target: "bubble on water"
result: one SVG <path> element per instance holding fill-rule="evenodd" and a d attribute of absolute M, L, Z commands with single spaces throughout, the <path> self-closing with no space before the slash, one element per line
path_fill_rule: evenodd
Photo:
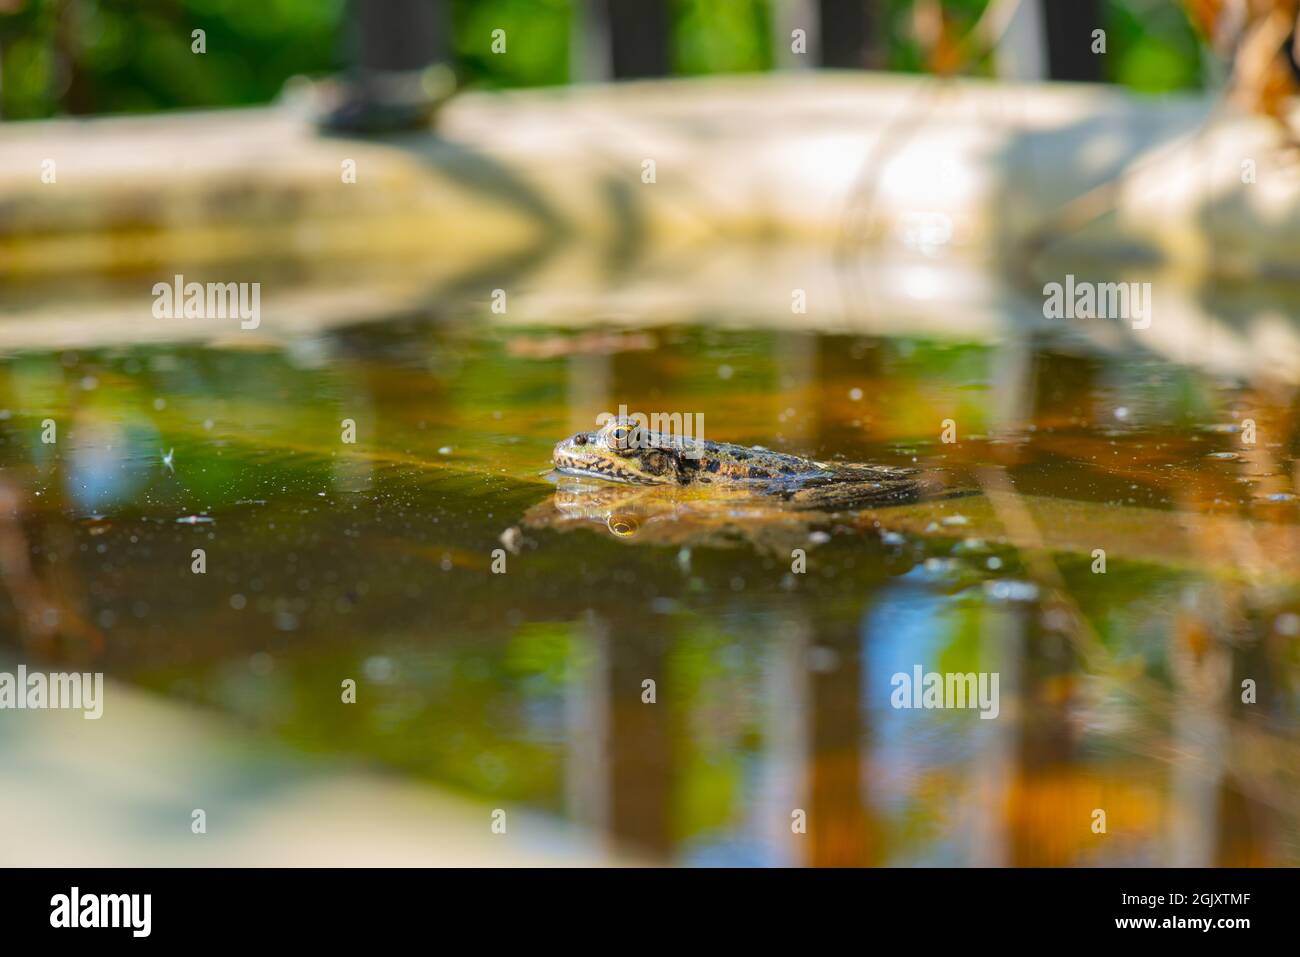
<path fill-rule="evenodd" d="M 809 533 L 809 541 L 814 544 L 825 544 L 831 540 L 831 535 L 824 531 L 819 530 Z"/>
<path fill-rule="evenodd" d="M 362 667 L 367 678 L 378 683 L 386 683 L 392 680 L 396 671 L 396 667 L 392 657 L 377 655 L 366 658 Z"/>
<path fill-rule="evenodd" d="M 443 446 L 438 449 L 438 454 L 446 456 L 451 455 L 453 451 L 453 447 L 449 446 Z"/>
<path fill-rule="evenodd" d="M 165 399 L 160 397 L 154 399 L 152 405 L 155 411 L 161 411 L 165 409 L 167 404 Z"/>
<path fill-rule="evenodd" d="M 1129 408 L 1121 406 L 1114 409 L 1114 417 L 1122 421 L 1128 419 L 1129 413 Z"/>
<path fill-rule="evenodd" d="M 723 364 L 718 366 L 717 371 L 718 377 L 724 380 L 728 380 L 733 377 L 734 371 L 731 365 Z"/>
<path fill-rule="evenodd" d="M 942 524 L 946 526 L 963 526 L 969 524 L 969 519 L 962 515 L 953 515 L 942 518 Z"/>
<path fill-rule="evenodd" d="M 1235 460 L 1239 458 L 1239 454 L 1234 452 L 1223 451 L 1221 452 L 1217 452 L 1209 453 L 1207 457 L 1211 459 L 1222 460 Z"/>
<path fill-rule="evenodd" d="M 246 597 L 242 594 L 236 593 L 237 594 L 232 594 L 229 600 L 230 607 L 235 610 L 241 610 L 245 608 L 247 603 Z"/>
<path fill-rule="evenodd" d="M 860 401 L 863 397 L 864 394 L 862 389 L 855 387 L 849 391 L 849 398 L 853 401 Z"/>
<path fill-rule="evenodd" d="M 995 601 L 1012 601 L 1027 602 L 1035 600 L 1038 596 L 1039 591 L 1037 586 L 1031 582 L 1011 580 L 997 580 L 984 583 L 984 592 Z"/>
<path fill-rule="evenodd" d="M 1290 612 L 1286 612 L 1278 616 L 1274 622 L 1274 628 L 1277 633 L 1289 637 L 1294 637 L 1300 633 L 1300 615 Z"/>
<path fill-rule="evenodd" d="M 881 532 L 881 539 L 882 543 L 892 546 L 900 546 L 906 543 L 906 538 L 902 535 L 896 532 L 889 531 Z"/>
<path fill-rule="evenodd" d="M 985 563 L 987 568 L 995 571 L 1001 569 L 1003 563 L 1000 557 L 994 556 L 990 556 Z"/>

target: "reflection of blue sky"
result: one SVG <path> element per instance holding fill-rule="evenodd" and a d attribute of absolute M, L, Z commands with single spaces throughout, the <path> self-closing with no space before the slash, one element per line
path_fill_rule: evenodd
<path fill-rule="evenodd" d="M 866 787 L 873 810 L 886 819 L 904 814 L 924 777 L 936 769 L 957 775 L 965 774 L 965 768 L 980 760 L 979 749 L 996 721 L 981 721 L 976 710 L 958 711 L 895 709 L 891 704 L 892 676 L 900 671 L 910 674 L 919 663 L 925 671 L 941 671 L 941 656 L 954 637 L 956 605 L 964 599 L 933 590 L 925 584 L 929 574 L 919 567 L 879 594 L 863 621 L 863 705 L 869 732 L 869 767 L 872 775 Z M 911 840 L 908 860 L 881 862 L 903 864 L 956 864 L 955 847 L 935 845 L 926 850 L 924 843 Z M 1006 687 L 999 690 L 1005 704 Z"/>
<path fill-rule="evenodd" d="M 101 513 L 110 507 L 129 499 L 145 480 L 151 467 L 161 467 L 160 437 L 157 431 L 146 419 L 124 423 L 84 418 L 76 421 L 69 439 L 69 449 L 66 460 L 65 484 L 70 499 L 85 513 Z"/>

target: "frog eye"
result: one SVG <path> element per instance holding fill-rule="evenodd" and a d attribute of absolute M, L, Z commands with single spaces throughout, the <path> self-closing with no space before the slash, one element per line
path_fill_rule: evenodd
<path fill-rule="evenodd" d="M 637 427 L 630 425 L 621 425 L 610 431 L 610 443 L 613 448 L 623 450 L 631 447 L 637 436 Z"/>
<path fill-rule="evenodd" d="M 639 524 L 634 517 L 616 514 L 611 514 L 607 519 L 607 527 L 612 534 L 619 537 L 629 537 L 635 534 L 639 528 Z"/>

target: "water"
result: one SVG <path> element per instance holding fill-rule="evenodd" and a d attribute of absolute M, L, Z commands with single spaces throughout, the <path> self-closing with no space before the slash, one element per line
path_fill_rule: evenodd
<path fill-rule="evenodd" d="M 1300 572 L 1296 560 L 1296 415 L 1290 391 L 1257 389 L 1153 357 L 1070 347 L 1050 338 L 966 343 L 903 335 L 869 337 L 693 324 L 511 329 L 469 309 L 452 319 L 406 318 L 301 335 L 283 346 L 159 345 L 10 353 L 0 361 L 0 652 L 29 662 L 88 669 L 217 710 L 307 753 L 352 760 L 459 791 L 494 807 L 529 809 L 574 820 L 647 859 L 690 864 L 1299 864 L 1297 680 L 1300 675 Z M 827 521 L 773 511 L 719 512 L 700 502 L 683 512 L 620 494 L 593 501 L 547 476 L 551 445 L 622 403 L 633 411 L 703 413 L 707 437 L 827 458 L 940 467 L 977 494 Z M 923 672 L 998 674 L 998 710 L 894 708 L 894 675 Z M 344 680 L 357 682 L 356 704 L 340 702 Z"/>

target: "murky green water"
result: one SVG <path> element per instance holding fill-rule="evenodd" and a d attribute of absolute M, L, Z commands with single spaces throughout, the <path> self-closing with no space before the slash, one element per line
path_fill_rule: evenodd
<path fill-rule="evenodd" d="M 1072 352 L 1047 340 L 978 344 L 688 327 L 510 331 L 468 314 L 462 320 L 381 322 L 300 338 L 287 348 L 148 347 L 8 355 L 0 363 L 0 634 L 13 655 L 88 668 L 226 712 L 306 751 L 348 756 L 478 797 L 493 807 L 538 809 L 574 819 L 651 858 L 683 863 L 924 864 L 1299 864 L 1300 565 L 1296 553 L 1295 460 L 1300 434 L 1294 395 L 1251 389 L 1140 355 Z M 1015 489 L 993 509 L 983 492 L 936 505 L 827 520 L 650 508 L 625 500 L 575 507 L 546 475 L 552 443 L 624 403 L 631 411 L 703 413 L 707 437 L 832 458 L 940 466 L 973 488 Z M 922 671 L 998 674 L 997 718 L 969 709 L 894 708 L 892 675 Z M 357 681 L 356 705 L 340 703 L 340 683 Z M 205 550 L 206 574 L 193 573 L 194 549 Z M 55 421 L 56 442 L 41 442 L 44 419 Z M 958 441 L 939 441 L 948 418 Z"/>

